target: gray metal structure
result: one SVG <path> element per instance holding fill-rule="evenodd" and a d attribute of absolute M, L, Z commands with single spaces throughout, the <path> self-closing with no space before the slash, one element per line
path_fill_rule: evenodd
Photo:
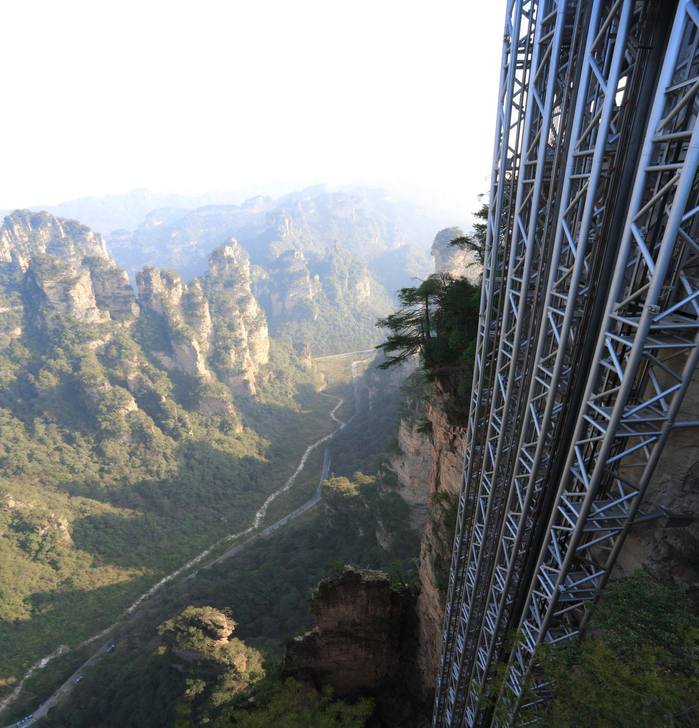
<path fill-rule="evenodd" d="M 699 425 L 679 411 L 699 359 L 699 124 L 699 0 L 509 0 L 507 7 L 481 307 L 464 470 L 449 583 L 433 724 L 439 726 L 511 725 L 522 712 L 534 717 L 550 689 L 536 676 L 536 646 L 566 640 L 584 629 L 588 613 L 585 604 L 606 584 L 629 529 L 640 522 L 668 514 L 643 499 L 666 441 L 674 429 Z M 504 685 L 496 696 L 490 686 L 496 671 Z"/>

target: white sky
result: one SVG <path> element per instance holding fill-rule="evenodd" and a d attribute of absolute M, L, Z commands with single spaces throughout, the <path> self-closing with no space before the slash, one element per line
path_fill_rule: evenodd
<path fill-rule="evenodd" d="M 238 189 L 269 181 L 344 184 L 359 179 L 417 185 L 435 190 L 444 207 L 471 212 L 477 204 L 476 195 L 489 187 L 505 0 L 356 0 L 350 3 L 337 0 L 111 0 L 13 0 L 3 3 L 0 66 L 3 70 L 0 181 L 0 208 L 53 204 L 82 196 L 124 192 L 144 186 L 156 191 L 197 192 Z"/>

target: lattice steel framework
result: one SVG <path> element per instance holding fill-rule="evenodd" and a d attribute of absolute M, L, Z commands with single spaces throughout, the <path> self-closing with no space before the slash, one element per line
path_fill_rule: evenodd
<path fill-rule="evenodd" d="M 547 692 L 533 677 L 537 644 L 568 639 L 585 627 L 585 603 L 606 583 L 630 526 L 663 513 L 641 501 L 671 430 L 699 422 L 678 422 L 679 409 L 699 359 L 698 169 L 699 2 L 510 0 L 507 10 L 481 308 L 462 492 L 459 505 L 434 714 L 434 726 L 507 724 L 525 706 L 530 712 Z M 496 665 L 506 670 L 505 688 L 496 702 L 488 690 Z M 506 648 L 508 633 L 522 636 L 518 646 Z"/>

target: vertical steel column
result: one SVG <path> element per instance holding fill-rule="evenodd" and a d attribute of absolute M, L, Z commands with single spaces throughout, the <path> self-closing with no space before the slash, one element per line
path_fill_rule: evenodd
<path fill-rule="evenodd" d="M 511 225 L 511 210 L 514 199 L 513 184 L 519 169 L 521 153 L 521 126 L 526 106 L 527 79 L 531 61 L 531 39 L 537 6 L 536 0 L 509 0 L 507 7 L 497 119 L 497 127 L 485 253 L 481 313 L 474 366 L 474 391 L 470 409 L 467 441 L 473 441 L 479 430 L 483 414 L 490 407 L 489 383 L 492 379 L 493 343 L 499 330 L 499 317 L 497 311 L 502 306 L 502 242 L 508 238 Z M 435 702 L 434 725 L 450 725 L 458 688 L 453 685 L 453 665 L 460 662 L 464 642 L 458 640 L 457 629 L 463 611 L 468 609 L 471 593 L 464 588 L 467 541 L 464 536 L 470 529 L 469 517 L 472 510 L 473 494 L 464 486 L 458 508 L 455 540 L 445 616 L 445 626 Z M 483 454 L 473 447 L 466 447 L 465 479 Z"/>
<path fill-rule="evenodd" d="M 699 219 L 699 132 L 695 133 L 699 87 L 699 12 L 694 1 L 680 0 L 630 198 L 618 193 L 637 161 L 628 147 L 629 136 L 640 134 L 634 92 L 657 79 L 654 70 L 645 78 L 647 10 L 656 0 L 584 0 L 574 3 L 552 0 L 508 3 L 481 311 L 464 470 L 450 577 L 434 717 L 434 726 L 507 724 L 519 710 L 539 701 L 546 686 L 529 686 L 537 645 L 576 635 L 588 619 L 583 604 L 608 579 L 629 528 L 643 516 L 642 499 L 664 445 L 675 426 L 697 426 L 696 422 L 677 423 L 683 398 L 699 359 L 699 291 L 696 287 Z M 499 697 L 488 693 L 496 664 L 505 660 L 507 678 Z M 514 627 L 524 639 L 506 658 L 505 637 Z M 620 242 L 611 220 L 629 209 Z M 588 297 L 591 291 L 609 292 L 605 311 Z M 613 278 L 595 279 L 613 258 L 619 247 Z M 573 377 L 587 376 L 584 396 Z"/>
<path fill-rule="evenodd" d="M 588 618 L 584 605 L 606 583 L 630 527 L 638 515 L 645 492 L 666 441 L 676 424 L 682 401 L 699 358 L 697 339 L 699 328 L 699 290 L 689 271 L 696 268 L 699 249 L 696 242 L 698 202 L 699 130 L 697 126 L 699 78 L 699 12 L 693 2 L 685 0 L 679 5 L 649 122 L 603 324 L 597 340 L 595 364 L 587 380 L 586 392 L 547 533 L 520 627 L 524 640 L 512 655 L 504 702 L 516 695 L 513 710 L 537 697 L 522 695 L 522 679 L 535 663 L 534 651 L 541 642 L 555 643 L 577 634 Z"/>
<path fill-rule="evenodd" d="M 489 583 L 489 601 L 480 632 L 479 651 L 472 676 L 476 684 L 486 686 L 503 649 L 514 601 L 514 586 L 521 577 L 535 520 L 534 516 L 543 488 L 552 450 L 556 445 L 555 434 L 565 395 L 571 355 L 576 343 L 576 329 L 580 324 L 579 310 L 585 295 L 589 265 L 588 243 L 594 242 L 594 231 L 603 212 L 606 189 L 602 176 L 604 169 L 611 167 L 616 145 L 610 142 L 616 135 L 615 123 L 618 113 L 615 96 L 621 80 L 627 76 L 632 66 L 624 62 L 632 10 L 632 2 L 616 2 L 605 8 L 599 2 L 591 8 L 589 24 L 584 24 L 581 14 L 576 17 L 575 28 L 581 35 L 587 32 L 587 44 L 581 57 L 565 58 L 582 66 L 569 138 L 553 137 L 549 141 L 552 151 L 565 155 L 563 184 L 549 189 L 558 202 L 558 214 L 547 232 L 554 240 L 542 270 L 548 277 L 539 316 L 534 363 L 528 372 L 528 397 L 522 410 L 512 469 L 508 476 L 507 500 L 499 526 L 499 543 Z M 475 697 L 471 699 L 475 716 L 477 708 Z"/>

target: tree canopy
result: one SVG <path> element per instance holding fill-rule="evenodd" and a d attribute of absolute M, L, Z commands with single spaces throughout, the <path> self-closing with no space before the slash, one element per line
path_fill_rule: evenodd
<path fill-rule="evenodd" d="M 586 638 L 563 647 L 544 649 L 541 655 L 542 679 L 554 684 L 554 695 L 545 716 L 537 715 L 536 723 L 555 727 L 616 726 L 696 726 L 699 722 L 699 620 L 691 612 L 685 584 L 666 586 L 655 581 L 644 571 L 638 569 L 630 579 L 612 585 L 597 607 Z M 526 710 L 521 724 L 528 724 L 532 717 Z"/>
<path fill-rule="evenodd" d="M 487 233 L 488 205 L 483 204 L 479 210 L 473 215 L 478 219 L 484 221 L 473 224 L 473 233 L 457 237 L 452 240 L 448 243 L 448 247 L 457 247 L 474 252 L 480 264 L 483 265 L 485 258 L 485 246 Z"/>
<path fill-rule="evenodd" d="M 386 341 L 375 348 L 384 351 L 387 359 L 378 367 L 384 369 L 401 364 L 421 352 L 425 366 L 435 375 L 443 369 L 457 369 L 466 367 L 473 361 L 480 306 L 480 288 L 464 278 L 455 278 L 447 273 L 441 272 L 430 276 L 418 286 L 401 289 L 397 295 L 402 308 L 386 317 L 378 320 L 376 326 L 389 330 Z"/>

